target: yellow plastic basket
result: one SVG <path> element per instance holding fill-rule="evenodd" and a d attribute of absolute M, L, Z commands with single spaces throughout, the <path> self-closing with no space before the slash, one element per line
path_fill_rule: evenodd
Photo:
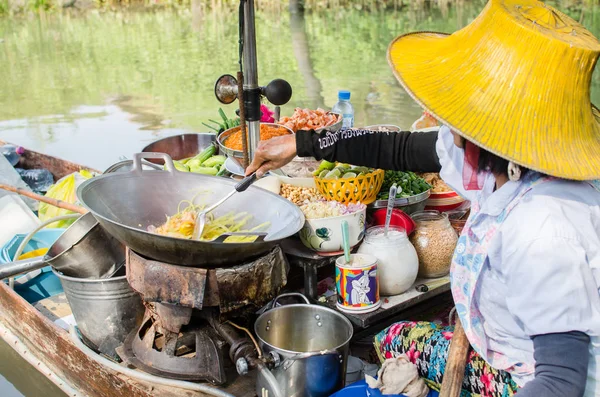
<path fill-rule="evenodd" d="M 384 170 L 376 170 L 374 172 L 353 178 L 325 179 L 315 177 L 315 181 L 318 191 L 329 201 L 337 201 L 343 204 L 356 203 L 360 202 L 367 205 L 375 201 L 383 183 L 384 179 Z"/>

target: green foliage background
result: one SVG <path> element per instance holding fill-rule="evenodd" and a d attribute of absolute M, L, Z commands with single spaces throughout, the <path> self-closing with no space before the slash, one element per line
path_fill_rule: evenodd
<path fill-rule="evenodd" d="M 113 101 L 139 117 L 151 128 L 160 128 L 165 119 L 173 126 L 203 131 L 202 121 L 214 116 L 218 106 L 213 93 L 214 82 L 220 74 L 237 72 L 237 16 L 233 2 L 214 1 L 212 5 L 164 7 L 107 7 L 81 11 L 40 12 L 0 17 L 0 63 L 3 67 L 0 82 L 0 121 L 40 116 L 64 115 L 79 104 L 96 105 Z M 300 45 L 292 34 L 291 17 L 286 2 L 257 1 L 257 33 L 260 82 L 264 84 L 274 78 L 284 78 L 292 83 L 294 94 L 292 103 L 284 109 L 284 114 L 292 112 L 294 106 L 333 106 L 338 89 L 346 88 L 352 91 L 357 121 L 362 124 L 395 123 L 407 128 L 421 111 L 394 81 L 385 56 L 388 44 L 397 35 L 414 30 L 456 31 L 475 18 L 485 3 L 480 0 L 457 3 L 418 3 L 403 5 L 397 2 L 371 1 L 354 2 L 338 0 L 335 8 L 331 2 L 308 0 L 302 31 L 308 46 L 307 58 L 314 78 L 321 84 L 321 92 L 314 93 L 307 83 L 306 70 L 300 70 L 294 47 Z M 598 37 L 600 30 L 597 5 L 563 2 L 558 6 L 577 19 L 583 18 L 583 23 Z M 593 99 L 600 104 L 597 73 L 593 85 Z M 230 105 L 227 109 L 231 114 L 237 105 Z M 315 96 L 322 96 L 322 104 Z"/>

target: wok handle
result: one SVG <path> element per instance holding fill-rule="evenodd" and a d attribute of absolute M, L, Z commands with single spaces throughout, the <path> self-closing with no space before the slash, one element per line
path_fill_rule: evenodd
<path fill-rule="evenodd" d="M 139 173 L 137 174 L 144 172 L 142 167 L 143 163 L 142 159 L 163 159 L 165 163 L 166 170 L 172 174 L 176 171 L 172 158 L 168 154 L 164 153 L 152 152 L 144 152 L 140 153 L 133 154 L 133 165 L 132 172 Z"/>
<path fill-rule="evenodd" d="M 244 191 L 257 180 L 257 176 L 256 173 L 252 173 L 252 174 L 246 177 L 234 187 L 237 192 L 242 192 Z"/>
<path fill-rule="evenodd" d="M 32 271 L 40 269 L 47 265 L 43 257 L 36 257 L 7 263 L 0 266 L 0 280 L 12 277 Z"/>
<path fill-rule="evenodd" d="M 253 242 L 260 242 L 264 241 L 264 240 L 267 235 L 267 233 L 261 232 L 255 232 L 257 233 L 249 232 L 240 232 L 238 233 L 229 233 L 223 234 L 218 237 L 213 241 L 212 242 L 222 243 L 229 237 L 235 236 L 242 237 L 250 237 L 255 236 L 258 238 Z"/>

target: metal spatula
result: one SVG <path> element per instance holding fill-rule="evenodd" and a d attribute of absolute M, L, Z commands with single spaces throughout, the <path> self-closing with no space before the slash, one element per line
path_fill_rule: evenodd
<path fill-rule="evenodd" d="M 235 186 L 234 190 L 221 199 L 211 206 L 204 210 L 198 212 L 195 225 L 194 231 L 192 237 L 193 240 L 199 240 L 201 236 L 206 223 L 206 218 L 207 214 L 211 212 L 230 198 L 236 193 L 245 191 L 247 188 L 255 182 L 257 178 L 255 172 L 241 181 Z"/>

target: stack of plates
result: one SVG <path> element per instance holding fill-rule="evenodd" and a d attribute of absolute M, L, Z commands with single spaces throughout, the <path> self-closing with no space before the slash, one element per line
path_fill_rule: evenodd
<path fill-rule="evenodd" d="M 245 176 L 244 168 L 238 163 L 232 159 L 233 158 L 228 157 L 224 164 L 224 166 L 228 172 L 234 175 L 239 176 Z"/>
<path fill-rule="evenodd" d="M 455 209 L 461 206 L 466 200 L 453 191 L 449 192 L 439 193 L 432 193 L 426 203 L 426 210 L 436 210 L 442 212 L 450 211 Z"/>
<path fill-rule="evenodd" d="M 276 175 L 280 180 L 282 184 L 286 184 L 294 186 L 310 188 L 315 188 L 316 190 L 316 185 L 315 181 L 313 177 L 308 178 L 290 177 L 284 175 L 276 174 Z"/>

